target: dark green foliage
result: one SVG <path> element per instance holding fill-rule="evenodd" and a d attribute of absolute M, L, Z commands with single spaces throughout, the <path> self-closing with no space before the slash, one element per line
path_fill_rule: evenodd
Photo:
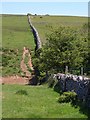
<path fill-rule="evenodd" d="M 57 79 L 53 78 L 53 75 L 50 75 L 47 82 L 48 82 L 48 85 L 49 87 L 55 89 L 53 90 L 59 93 L 61 92 L 61 89 L 60 84 Z"/>
<path fill-rule="evenodd" d="M 36 53 L 32 55 L 32 63 L 35 70 L 35 75 L 37 79 L 39 84 L 45 83 L 47 78 L 46 75 L 46 71 L 42 71 L 41 69 L 44 64 L 40 63 L 40 54 L 42 54 L 42 48 L 38 49 L 34 52 Z"/>
<path fill-rule="evenodd" d="M 23 95 L 28 95 L 27 91 L 25 90 L 19 90 L 14 94 Z"/>
<path fill-rule="evenodd" d="M 48 86 L 51 88 L 53 88 L 55 84 L 55 78 L 54 80 L 53 75 L 50 75 L 48 79 Z"/>
<path fill-rule="evenodd" d="M 38 48 L 40 49 L 37 49 L 35 54 L 36 54 L 37 57 L 39 57 L 40 53 L 41 55 L 42 49 L 43 48 Z"/>
<path fill-rule="evenodd" d="M 40 76 L 37 78 L 40 80 L 44 79 L 44 78 L 46 74 L 45 72 L 40 72 Z"/>
<path fill-rule="evenodd" d="M 65 92 L 62 94 L 68 97 L 68 98 L 72 100 L 72 101 L 77 99 L 77 94 L 74 92 L 72 92 L 68 91 L 70 92 Z"/>
<path fill-rule="evenodd" d="M 50 71 L 54 70 L 56 72 L 65 72 L 65 66 L 68 66 L 70 71 L 68 72 L 73 72 L 70 70 L 76 70 L 76 73 L 79 74 L 81 73 L 78 70 L 83 66 L 85 69 L 86 67 L 88 55 L 88 38 L 87 31 L 85 34 L 78 30 L 73 29 L 69 27 L 59 27 L 61 28 L 54 30 L 49 36 L 48 34 L 47 43 L 43 46 L 42 50 L 39 55 L 41 55 L 37 58 L 34 59 L 38 62 L 35 63 L 40 71 Z M 87 72 L 86 70 L 85 72 Z"/>
<path fill-rule="evenodd" d="M 74 92 L 64 92 L 61 96 L 60 94 L 59 101 L 61 103 L 67 102 L 65 103 L 70 102 L 76 102 L 77 98 L 77 94 Z"/>
<path fill-rule="evenodd" d="M 55 86 L 54 87 L 54 91 L 55 91 L 61 94 L 62 92 L 61 87 L 59 82 L 56 82 Z"/>
<path fill-rule="evenodd" d="M 79 75 L 81 72 L 81 67 L 85 68 L 84 69 L 84 73 L 88 74 L 87 66 L 89 66 L 89 64 L 87 58 L 89 57 L 88 54 L 88 35 L 86 31 L 84 34 L 83 30 L 83 26 L 80 30 L 76 30 L 70 27 L 61 27 L 53 31 L 52 32 L 52 33 L 48 35 L 47 39 L 47 43 L 41 47 L 43 48 L 36 51 L 36 55 L 32 57 L 33 59 L 33 64 L 35 68 L 39 71 L 39 74 L 37 76 L 39 80 L 42 78 L 42 77 L 41 73 L 45 73 L 48 72 L 48 75 L 53 74 L 59 72 L 65 73 L 65 67 L 68 66 L 68 72 L 70 73 Z M 54 87 L 54 90 L 58 92 L 60 92 L 60 87 L 58 83 L 56 81 L 56 84 L 54 79 L 49 77 L 48 81 L 49 85 L 49 87 Z M 43 77 L 45 77 L 44 75 Z"/>

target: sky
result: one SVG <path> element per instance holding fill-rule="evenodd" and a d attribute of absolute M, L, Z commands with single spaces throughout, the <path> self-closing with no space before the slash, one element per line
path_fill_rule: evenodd
<path fill-rule="evenodd" d="M 39 2 L 41 1 L 35 2 L 36 1 L 34 0 L 34 2 L 29 2 L 26 0 L 28 2 L 23 1 L 25 2 L 20 2 L 21 1 L 19 0 L 18 0 L 19 2 L 16 1 L 10 2 L 9 0 L 9 2 L 6 0 L 6 1 L 4 0 L 2 3 L 2 10 L 1 9 L 0 12 L 2 11 L 2 15 L 3 14 L 25 14 L 29 13 L 33 14 L 46 15 L 44 14 L 57 15 L 64 15 L 79 16 L 88 16 L 88 1 L 86 0 L 82 2 L 69 2 L 71 1 L 67 2 L 54 2 L 58 0 L 56 0 L 53 2 Z"/>

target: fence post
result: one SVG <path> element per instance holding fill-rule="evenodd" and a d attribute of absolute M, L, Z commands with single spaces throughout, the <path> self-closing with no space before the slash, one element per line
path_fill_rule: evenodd
<path fill-rule="evenodd" d="M 84 73 L 83 68 L 82 66 L 81 68 L 81 75 L 83 76 Z"/>
<path fill-rule="evenodd" d="M 68 66 L 66 66 L 65 69 L 65 74 L 69 73 L 68 72 Z"/>

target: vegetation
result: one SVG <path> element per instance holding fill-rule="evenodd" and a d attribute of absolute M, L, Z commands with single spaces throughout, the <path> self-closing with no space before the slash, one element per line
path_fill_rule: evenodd
<path fill-rule="evenodd" d="M 75 74 L 79 74 L 81 73 L 77 71 L 79 70 L 73 71 L 73 69 L 79 69 L 80 67 L 84 67 L 86 73 L 89 74 L 90 70 L 88 73 L 87 67 L 89 70 L 89 60 L 88 49 L 87 18 L 81 17 L 75 17 L 53 16 L 38 16 L 36 15 L 31 17 L 33 25 L 34 25 L 39 32 L 40 36 L 43 46 L 42 48 L 36 51 L 35 56 L 33 54 L 33 63 L 35 70 L 36 76 L 38 80 L 44 80 L 44 79 L 46 75 L 48 79 L 48 73 L 52 74 L 54 73 L 61 72 L 65 72 L 65 66 L 69 66 L 69 72 L 71 72 Z M 76 94 L 72 93 L 63 93 L 61 96 L 56 92 L 44 85 L 38 86 L 30 86 L 10 85 L 3 85 L 3 91 L 2 110 L 3 118 L 86 118 L 90 117 L 90 112 L 88 112 L 86 108 L 84 108 L 79 105 L 76 107 L 69 103 L 68 102 L 75 100 L 76 100 Z M 34 40 L 32 33 L 30 30 L 26 16 L 23 16 L 3 15 L 2 18 L 3 23 L 2 26 L 3 41 L 2 44 L 3 48 L 0 51 L 2 55 L 2 70 L 3 76 L 8 75 L 10 75 L 21 74 L 20 65 L 23 47 L 25 46 L 33 51 L 35 47 Z M 59 92 L 60 94 L 60 86 L 58 90 L 58 86 L 56 82 L 56 81 L 52 79 L 53 80 L 47 80 L 51 83 L 49 83 L 49 87 L 54 87 L 54 90 Z M 27 63 L 28 59 L 26 57 L 25 62 Z M 47 39 L 46 41 L 46 37 L 47 35 Z M 48 35 L 46 34 L 49 33 Z M 59 103 L 58 101 L 59 98 Z"/>
<path fill-rule="evenodd" d="M 28 91 L 22 90 L 18 90 L 16 93 L 16 94 L 21 95 L 28 95 L 27 92 Z"/>
<path fill-rule="evenodd" d="M 27 16 L 17 15 L 18 16 L 12 15 L 2 15 L 2 36 L 3 36 L 2 40 L 2 44 L 3 48 L 19 49 L 22 50 L 24 46 L 26 46 L 30 48 L 30 49 L 34 49 L 35 43 L 34 45 L 34 40 L 32 32 L 31 33 L 30 28 L 28 22 Z"/>
<path fill-rule="evenodd" d="M 49 73 L 61 72 L 65 72 L 65 66 L 68 66 L 69 68 L 69 72 L 73 74 L 81 74 L 81 68 L 83 68 L 85 74 L 89 75 L 90 68 L 88 67 L 90 66 L 89 63 L 88 44 L 88 18 L 83 17 L 79 17 L 61 16 L 42 16 L 42 19 L 41 16 L 33 16 L 32 14 L 31 19 L 34 26 L 35 26 L 39 33 L 41 39 L 42 45 L 42 49 L 38 50 L 36 55 L 33 60 L 33 65 L 39 70 L 39 74 L 37 75 L 41 76 L 40 72 L 47 72 L 52 71 Z M 40 57 L 37 56 L 41 55 L 40 56 Z"/>
<path fill-rule="evenodd" d="M 35 46 L 33 35 L 31 31 L 30 30 L 30 29 L 27 18 L 26 16 L 18 15 L 14 16 L 16 15 L 2 15 L 2 37 L 3 35 L 2 40 L 2 47 L 3 47 L 1 51 L 2 51 L 2 60 L 3 64 L 2 62 L 3 67 L 2 68 L 2 72 L 3 76 L 8 75 L 19 74 L 20 76 L 20 63 L 22 55 L 23 47 L 25 46 L 31 49 L 32 50 L 34 50 Z"/>
<path fill-rule="evenodd" d="M 3 49 L 7 49 L 8 53 L 2 52 L 5 54 L 9 54 L 7 55 L 1 55 L 4 56 L 3 61 L 9 61 L 6 67 L 4 64 L 3 71 L 3 76 L 8 75 L 16 74 L 20 74 L 20 66 L 19 68 L 21 58 L 22 50 L 24 46 L 25 46 L 31 49 L 32 50 L 35 48 L 34 39 L 31 31 L 30 30 L 26 16 L 10 15 L 2 15 L 2 33 L 3 37 L 2 42 Z M 59 26 L 63 26 L 59 28 L 62 29 L 65 27 L 65 29 L 69 26 L 71 30 L 69 30 L 69 32 L 71 31 L 70 35 L 66 35 L 68 36 L 68 40 L 66 44 L 70 45 L 69 39 L 72 39 L 72 37 L 77 39 L 75 35 L 80 33 L 80 31 L 82 31 L 81 34 L 83 34 L 86 32 L 87 28 L 87 24 L 86 24 L 88 19 L 84 17 L 76 17 L 58 16 L 36 16 L 31 15 L 31 19 L 33 24 L 39 32 L 41 40 L 43 44 L 46 43 L 46 35 L 47 37 L 48 39 L 54 39 L 53 38 L 54 36 L 55 38 L 55 34 L 57 35 L 56 33 L 52 32 Z M 50 65 L 54 62 L 47 61 L 48 62 L 47 64 L 48 68 L 46 68 L 44 67 L 46 67 L 44 63 L 45 63 L 48 56 L 49 55 L 50 59 L 54 56 L 54 58 L 57 59 L 57 53 L 55 53 L 55 56 L 53 52 L 54 51 L 51 51 L 51 48 L 48 48 L 50 50 L 42 64 L 40 64 L 38 59 L 36 55 L 36 59 L 32 60 L 34 61 L 33 63 L 35 67 L 39 64 L 41 69 L 41 67 L 45 68 L 45 69 L 49 69 Z M 57 64 L 56 68 L 59 65 L 61 65 L 63 72 L 65 68 L 64 66 L 69 62 L 69 64 L 73 64 L 72 63 L 69 59 L 72 56 L 71 55 L 69 56 L 70 51 L 65 51 L 67 52 L 62 52 L 64 53 L 62 57 L 64 56 L 64 59 L 66 59 L 68 59 L 66 63 L 65 60 L 62 62 L 64 62 L 62 66 L 60 62 L 58 64 L 56 60 L 53 64 Z M 77 69 L 80 67 L 80 64 L 83 62 L 82 56 L 80 60 L 80 55 L 78 59 L 79 60 L 75 59 L 75 61 L 76 65 L 72 67 L 75 69 L 74 67 L 78 66 L 78 68 Z M 15 51 L 19 50 L 18 51 L 18 56 L 16 56 L 17 55 L 12 56 L 11 56 L 9 52 L 10 50 Z M 40 76 L 40 78 L 44 78 L 44 77 L 46 70 L 43 70 L 45 71 L 40 70 L 40 74 L 44 74 Z M 10 64 L 15 62 L 19 64 L 17 66 L 15 69 L 15 65 L 12 67 Z M 85 60 L 84 62 L 85 65 L 83 66 L 87 65 L 87 67 L 85 67 L 86 71 L 90 71 L 87 69 L 89 69 L 88 64 L 85 63 L 85 61 L 87 62 L 87 60 Z M 72 55 L 78 54 L 78 49 L 77 51 L 73 51 Z M 6 60 L 9 59 L 5 56 L 9 56 L 12 57 L 13 58 L 11 60 Z M 53 34 L 52 38 L 51 38 L 50 37 L 49 35 L 47 36 L 47 32 L 48 33 L 52 35 Z M 80 40 L 82 45 L 82 39 L 86 40 L 85 39 L 81 37 Z M 77 29 L 78 33 L 77 33 L 72 34 L 77 30 L 74 29 Z M 43 54 L 47 54 L 44 52 L 46 52 L 44 48 Z M 14 56 L 15 56 L 16 57 L 14 62 L 13 59 Z M 81 73 L 77 70 L 76 70 L 76 73 Z M 69 34 L 67 33 L 63 30 L 60 31 L 64 31 L 65 34 Z M 50 55 L 49 54 L 51 52 L 52 52 L 52 56 Z M 69 58 L 66 57 L 66 54 L 69 54 L 67 55 Z M 40 53 L 42 50 L 37 53 L 41 54 Z M 84 56 L 86 54 L 82 53 L 83 55 Z M 79 61 L 79 67 L 78 65 L 78 60 Z M 61 59 L 59 55 L 58 58 L 58 59 L 60 58 Z M 49 62 L 51 64 L 48 66 Z M 14 70 L 17 68 L 19 70 Z M 85 50 L 83 48 L 83 50 L 82 52 Z M 72 47 L 71 51 L 73 49 Z M 74 59 L 74 58 L 75 57 L 71 58 Z M 86 38 L 87 40 L 87 35 Z M 63 42 L 63 37 L 62 40 Z M 58 44 L 59 40 L 57 43 Z M 71 67 L 70 65 L 68 66 Z M 82 26 L 82 30 L 81 28 Z M 46 46 L 46 50 L 47 48 Z M 58 37 L 59 39 L 59 36 Z M 50 40 L 49 41 L 50 43 Z M 49 47 L 51 46 L 48 46 Z M 85 48 L 86 50 L 86 47 Z M 85 57 L 86 59 L 86 56 Z M 16 72 L 17 71 L 19 72 Z M 75 74 L 75 71 L 74 72 Z M 42 73 L 43 72 L 45 73 Z"/>
<path fill-rule="evenodd" d="M 69 92 L 71 91 L 68 92 L 64 92 L 64 93 L 60 95 L 59 100 L 60 104 L 61 103 L 67 102 L 65 103 L 69 102 L 73 102 L 72 103 L 77 101 L 77 94 L 74 92 Z"/>
<path fill-rule="evenodd" d="M 84 68 L 84 72 L 88 74 L 87 65 L 89 65 L 88 62 L 89 58 L 88 53 L 88 33 L 86 28 L 86 32 L 83 32 L 83 28 L 81 28 L 81 31 L 75 30 L 69 27 L 60 27 L 60 28 L 55 30 L 49 35 L 47 39 L 47 43 L 43 46 L 41 52 L 39 49 L 39 52 L 37 50 L 37 55 L 35 59 L 33 60 L 34 62 L 35 67 L 38 67 L 39 70 L 45 72 L 47 71 L 51 73 L 55 73 L 60 72 L 64 73 L 65 71 L 65 66 L 67 66 L 69 67 L 69 71 L 67 72 L 75 74 L 80 74 L 80 68 L 82 67 Z M 38 53 L 39 55 L 39 57 L 37 59 Z"/>
<path fill-rule="evenodd" d="M 53 89 L 46 88 L 48 87 L 46 86 L 30 86 L 12 85 L 3 85 L 2 87 L 3 91 L 2 102 L 2 114 L 3 118 L 86 118 L 89 116 L 85 113 L 86 109 L 85 108 L 83 112 L 80 107 L 77 106 L 77 108 L 73 107 L 70 103 L 62 103 L 62 104 L 58 102 L 59 95 L 58 93 L 53 91 Z"/>
<path fill-rule="evenodd" d="M 2 49 L 2 76 L 9 75 L 16 75 L 14 74 L 20 75 L 21 72 L 20 67 L 21 55 L 23 54 L 19 53 L 20 52 L 12 49 Z"/>

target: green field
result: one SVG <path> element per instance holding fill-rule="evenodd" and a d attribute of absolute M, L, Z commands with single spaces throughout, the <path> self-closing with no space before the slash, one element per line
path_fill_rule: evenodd
<path fill-rule="evenodd" d="M 30 29 L 28 22 L 27 16 L 9 15 L 2 15 L 2 49 L 3 47 L 2 52 L 3 50 L 2 60 L 3 64 L 2 73 L 3 76 L 17 74 L 21 75 L 20 74 L 21 71 L 20 66 L 20 60 L 21 62 L 23 48 L 24 46 L 30 48 L 32 50 L 34 50 L 35 46 L 33 35 L 31 30 Z"/>
<path fill-rule="evenodd" d="M 65 26 L 71 27 L 75 29 L 79 29 L 84 25 L 82 24 L 88 23 L 88 18 L 86 17 L 78 17 L 74 16 L 76 17 L 72 16 L 31 16 L 31 20 L 33 25 L 35 26 L 39 33 L 41 40 L 42 44 L 45 43 L 47 34 L 49 34 L 52 30 L 57 28 L 61 26 L 67 27 Z"/>
<path fill-rule="evenodd" d="M 37 86 L 31 86 L 25 85 L 27 86 L 21 85 L 5 85 L 5 83 L 2 87 L 3 96 L 2 97 L 2 114 L 3 118 L 86 118 L 88 117 L 88 113 L 87 111 L 83 111 L 79 106 L 76 108 L 69 103 L 63 103 L 61 104 L 58 102 L 59 94 L 53 91 L 54 90 L 49 88 L 45 85 Z M 28 23 L 27 16 L 17 15 L 2 15 L 2 52 L 0 52 L 2 55 L 2 64 L 3 62 L 2 70 L 2 74 L 3 76 L 12 75 L 17 75 L 15 74 L 21 75 L 20 62 L 22 58 L 22 51 L 24 46 L 28 47 L 29 48 L 34 51 L 35 45 L 33 35 L 31 31 Z M 33 24 L 39 32 L 42 43 L 45 43 L 46 39 L 46 35 L 52 31 L 54 29 L 60 26 L 69 26 L 74 28 L 75 29 L 81 29 L 79 28 L 83 26 L 83 24 L 87 23 L 88 19 L 83 17 L 78 17 L 50 16 L 31 16 L 31 19 Z"/>
<path fill-rule="evenodd" d="M 32 32 L 31 33 L 30 28 L 28 22 L 27 16 L 20 16 L 16 15 L 18 16 L 12 15 L 2 15 L 2 47 L 5 48 L 18 49 L 22 50 L 24 46 L 28 47 L 32 49 L 34 48 L 35 44 L 34 45 L 34 40 Z"/>
<path fill-rule="evenodd" d="M 30 29 L 28 22 L 27 16 L 19 15 L 2 15 L 2 41 L 3 55 L 2 59 L 3 63 L 2 74 L 3 76 L 17 74 L 21 75 L 20 64 L 22 53 L 23 47 L 25 46 L 31 49 L 32 50 L 34 50 L 35 46 L 34 39 L 32 32 Z M 84 24 L 88 22 L 88 18 L 83 17 L 79 17 L 61 16 L 37 16 L 33 15 L 35 16 L 31 16 L 31 20 L 33 25 L 35 26 L 39 33 L 41 40 L 42 44 L 44 44 L 45 43 L 47 34 L 49 34 L 52 30 L 61 26 L 66 26 L 73 27 L 75 29 L 80 29 L 83 25 Z M 17 55 L 17 51 L 18 49 L 18 53 Z"/>
<path fill-rule="evenodd" d="M 58 103 L 59 94 L 53 91 L 53 89 L 49 88 L 46 87 L 48 86 L 29 86 L 11 85 L 3 85 L 3 90 L 2 107 L 2 114 L 3 118 L 87 118 L 87 115 L 83 114 L 83 113 L 78 106 L 77 108 L 73 107 L 70 103 L 61 103 L 63 104 Z M 18 92 L 22 90 L 23 92 Z"/>

